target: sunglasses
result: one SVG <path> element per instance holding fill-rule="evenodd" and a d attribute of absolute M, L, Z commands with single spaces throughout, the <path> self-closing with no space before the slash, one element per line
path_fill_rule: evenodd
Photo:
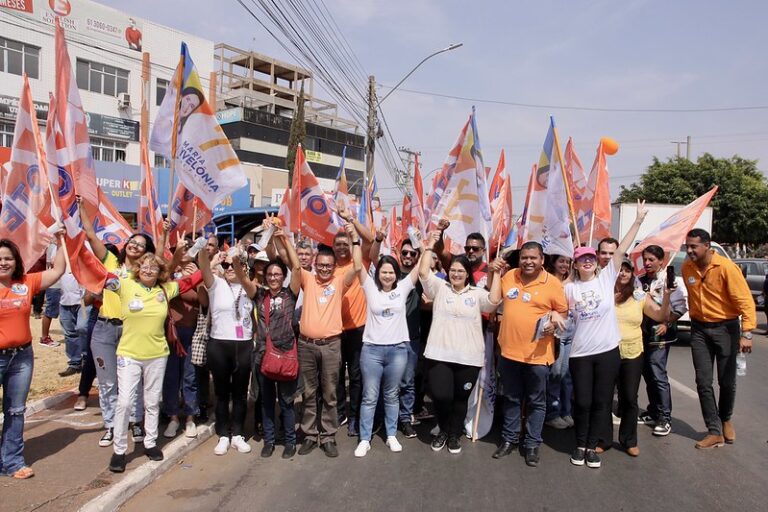
<path fill-rule="evenodd" d="M 471 246 L 464 246 L 465 252 L 479 252 L 484 250 L 484 248 L 483 247 Z"/>
<path fill-rule="evenodd" d="M 418 251 L 402 250 L 401 252 L 401 256 L 406 257 L 415 257 L 419 254 Z"/>
<path fill-rule="evenodd" d="M 577 261 L 581 263 L 594 263 L 596 260 L 597 259 L 593 256 L 581 256 Z"/>
<path fill-rule="evenodd" d="M 225 262 L 220 263 L 222 269 L 227 270 L 234 267 L 232 263 Z M 243 268 L 247 268 L 247 264 L 242 264 Z"/>

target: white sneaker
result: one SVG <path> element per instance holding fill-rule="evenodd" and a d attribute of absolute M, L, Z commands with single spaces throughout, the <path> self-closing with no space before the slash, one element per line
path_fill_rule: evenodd
<path fill-rule="evenodd" d="M 232 447 L 237 449 L 241 453 L 249 453 L 252 449 L 250 445 L 246 442 L 243 436 L 232 436 L 231 443 Z"/>
<path fill-rule="evenodd" d="M 354 451 L 354 456 L 360 458 L 364 457 L 370 450 L 371 446 L 369 441 L 361 440 L 358 445 Z"/>
<path fill-rule="evenodd" d="M 219 441 L 214 450 L 215 455 L 225 455 L 230 447 L 230 440 L 228 437 L 222 436 Z"/>
<path fill-rule="evenodd" d="M 168 425 L 164 432 L 164 437 L 171 438 L 175 437 L 178 431 L 180 424 L 179 420 L 171 420 Z"/>
<path fill-rule="evenodd" d="M 402 452 L 403 448 L 402 446 L 397 439 L 396 436 L 388 436 L 386 441 L 386 445 L 390 448 L 391 451 L 396 453 L 398 452 Z"/>
<path fill-rule="evenodd" d="M 192 438 L 198 437 L 197 436 L 197 429 L 196 425 L 194 421 L 188 420 L 185 425 L 185 437 Z"/>

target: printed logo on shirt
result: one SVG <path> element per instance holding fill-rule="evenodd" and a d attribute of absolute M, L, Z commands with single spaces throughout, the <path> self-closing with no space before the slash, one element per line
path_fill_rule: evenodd
<path fill-rule="evenodd" d="M 526 303 L 530 302 L 532 297 L 531 298 L 531 294 L 527 292 L 524 292 L 522 296 L 522 301 Z"/>
<path fill-rule="evenodd" d="M 333 295 L 335 292 L 336 291 L 334 286 L 332 285 L 330 285 L 323 289 L 323 295 L 327 297 Z"/>
<path fill-rule="evenodd" d="M 693 276 L 692 276 L 688 278 L 688 284 L 692 285 L 695 284 L 696 280 Z"/>
<path fill-rule="evenodd" d="M 516 299 L 519 295 L 519 291 L 520 292 L 518 288 L 511 288 L 507 293 L 506 297 L 512 300 Z"/>
<path fill-rule="evenodd" d="M 21 309 L 25 302 L 23 299 L 2 299 L 0 302 L 0 309 Z"/>
<path fill-rule="evenodd" d="M 27 295 L 28 291 L 28 287 L 24 284 L 20 283 L 16 283 L 11 286 L 11 292 L 17 295 Z"/>
<path fill-rule="evenodd" d="M 164 292 L 160 292 L 157 296 L 156 298 L 157 302 L 161 303 L 165 302 L 166 297 L 165 296 Z"/>
<path fill-rule="evenodd" d="M 382 310 L 381 316 L 385 318 L 389 318 L 393 316 L 394 316 L 394 314 L 390 308 L 384 308 L 386 309 Z"/>
<path fill-rule="evenodd" d="M 476 305 L 476 301 L 474 297 L 468 297 L 464 299 L 464 304 L 469 307 L 473 307 Z"/>
<path fill-rule="evenodd" d="M 600 296 L 596 295 L 594 291 L 581 292 L 581 299 L 576 301 L 575 305 L 575 309 L 579 316 L 580 321 L 598 318 L 600 316 L 597 310 L 602 301 Z"/>
<path fill-rule="evenodd" d="M 473 383 L 471 382 L 466 382 L 463 387 L 463 389 L 467 391 L 472 389 Z"/>
<path fill-rule="evenodd" d="M 388 295 L 388 299 L 391 300 L 393 300 L 399 298 L 401 293 L 393 291 Z"/>

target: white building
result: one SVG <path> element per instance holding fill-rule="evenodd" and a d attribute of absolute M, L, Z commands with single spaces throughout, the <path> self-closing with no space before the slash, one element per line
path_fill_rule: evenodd
<path fill-rule="evenodd" d="M 186 42 L 204 85 L 208 85 L 210 74 L 213 69 L 214 42 L 154 23 L 88 0 L 0 0 L 0 146 L 10 146 L 12 142 L 16 105 L 22 86 L 22 72 L 27 72 L 41 125 L 45 120 L 49 92 L 55 91 L 55 49 L 54 26 L 56 15 L 64 27 L 70 56 L 85 110 L 89 115 L 89 127 L 95 160 L 103 161 L 123 161 L 131 165 L 139 165 L 139 127 L 142 90 L 142 52 L 150 53 L 151 77 L 149 94 L 150 126 L 154 119 L 163 95 L 178 62 L 181 42 Z"/>

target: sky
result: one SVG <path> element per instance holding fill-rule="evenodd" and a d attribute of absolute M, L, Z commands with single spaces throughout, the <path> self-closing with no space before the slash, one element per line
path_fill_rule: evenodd
<path fill-rule="evenodd" d="M 639 179 L 654 157 L 664 160 L 676 154 L 675 142 L 692 136 L 691 158 L 708 152 L 718 157 L 740 156 L 756 160 L 763 174 L 768 174 L 768 58 L 768 34 L 763 25 L 768 15 L 768 2 L 689 0 L 562 1 L 542 0 L 536 2 L 432 0 L 312 0 L 325 3 L 368 76 L 375 75 L 378 84 L 393 86 L 426 55 L 459 41 L 464 46 L 430 59 L 381 105 L 396 144 L 420 151 L 423 176 L 440 167 L 475 104 L 485 165 L 494 168 L 503 147 L 513 187 L 514 211 L 521 212 L 531 165 L 538 160 L 551 114 L 555 117 L 564 151 L 567 139 L 571 136 L 586 172 L 591 168 L 599 138 L 607 135 L 619 141 L 620 151 L 608 159 L 612 196 Z M 234 0 L 205 1 L 103 0 L 104 4 L 217 42 L 223 42 L 293 62 L 291 56 Z M 382 165 L 376 164 L 377 177 L 384 206 L 401 201 L 400 193 Z M 712 112 L 646 112 L 652 110 L 722 109 L 735 107 L 766 107 Z M 543 106 L 537 108 L 507 105 L 503 102 Z M 601 113 L 593 108 L 625 110 Z M 470 101 L 434 95 L 474 98 Z M 363 95 L 368 83 L 359 83 Z M 382 86 L 379 97 L 390 91 Z"/>

